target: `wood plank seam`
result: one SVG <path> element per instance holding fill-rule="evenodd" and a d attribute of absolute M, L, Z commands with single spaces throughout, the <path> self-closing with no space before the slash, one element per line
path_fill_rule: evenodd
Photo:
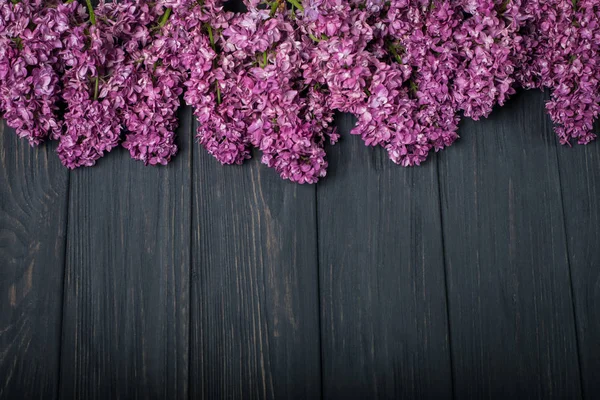
<path fill-rule="evenodd" d="M 64 340 L 63 336 L 64 332 L 63 330 L 64 324 L 64 308 L 66 285 L 66 274 L 67 250 L 69 235 L 69 211 L 70 191 L 71 171 L 69 170 L 67 177 L 66 197 L 64 214 L 65 212 L 65 237 L 63 249 L 62 282 L 62 294 L 60 312 L 61 312 L 60 323 L 60 332 L 59 336 L 60 340 L 58 347 L 58 366 L 57 375 L 58 373 L 56 392 L 56 399 L 60 399 L 61 381 L 62 355 L 62 345 Z"/>
<path fill-rule="evenodd" d="M 452 399 L 456 399 L 455 382 L 455 369 L 452 344 L 452 334 L 451 325 L 452 323 L 450 313 L 450 302 L 448 286 L 448 276 L 446 254 L 446 246 L 444 234 L 444 219 L 442 203 L 440 168 L 440 153 L 436 153 L 435 156 L 437 180 L 438 192 L 439 215 L 442 253 L 444 283 L 446 306 L 447 328 L 449 357 L 450 365 L 450 374 L 452 394 Z"/>
<path fill-rule="evenodd" d="M 188 377 L 187 384 L 187 397 L 191 400 L 192 370 L 192 342 L 193 338 L 192 307 L 192 300 L 193 286 L 194 282 L 197 277 L 197 273 L 194 268 L 193 247 L 194 242 L 193 238 L 194 228 L 193 224 L 194 218 L 194 147 L 198 145 L 195 141 L 195 131 L 194 126 L 195 116 L 192 109 L 189 119 L 189 134 L 190 136 L 188 141 L 189 145 L 190 159 L 189 163 L 190 167 L 190 179 L 189 183 L 190 187 L 189 200 L 190 213 L 189 234 L 189 267 L 188 290 L 188 319 L 187 366 L 187 373 Z"/>
<path fill-rule="evenodd" d="M 322 311 L 321 292 L 321 274 L 320 257 L 319 234 L 319 213 L 318 190 L 318 184 L 316 184 L 314 189 L 315 201 L 315 210 L 314 214 L 315 218 L 315 237 L 316 259 L 315 259 L 317 271 L 317 300 L 319 316 L 318 315 L 319 343 L 319 354 L 320 376 L 320 399 L 324 399 L 324 372 L 323 357 L 324 352 L 323 345 L 323 338 L 322 319 L 323 315 Z"/>
<path fill-rule="evenodd" d="M 565 236 L 565 243 L 567 259 L 569 286 L 570 290 L 573 316 L 574 322 L 575 338 L 576 344 L 580 386 L 582 399 L 586 399 L 586 388 L 584 380 L 584 375 L 582 365 L 582 350 L 580 340 L 579 321 L 575 299 L 575 293 L 572 272 L 571 251 L 569 243 L 569 233 L 567 227 L 565 207 L 565 197 L 562 172 L 560 166 L 560 158 L 558 153 L 560 144 L 558 138 L 556 138 L 555 152 L 560 188 L 560 199 L 562 214 L 563 228 Z M 547 90 L 544 95 L 546 100 L 549 100 L 549 95 Z"/>

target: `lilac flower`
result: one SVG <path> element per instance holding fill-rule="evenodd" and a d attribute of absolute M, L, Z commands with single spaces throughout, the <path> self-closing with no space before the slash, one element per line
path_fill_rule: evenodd
<path fill-rule="evenodd" d="M 60 141 L 57 151 L 63 164 L 69 168 L 94 165 L 96 161 L 118 144 L 121 127 L 118 122 L 116 111 L 108 100 L 99 101 L 87 98 L 77 102 L 72 102 L 65 118 L 66 132 L 60 136 Z"/>
<path fill-rule="evenodd" d="M 350 2 L 340 2 L 328 0 L 314 0 L 309 3 L 308 13 L 297 20 L 301 31 L 305 36 L 303 42 L 305 48 L 303 57 L 306 62 L 303 66 L 304 72 L 304 78 L 307 84 L 317 83 L 321 85 L 326 85 L 330 94 L 329 103 L 330 107 L 345 112 L 351 112 L 355 106 L 364 102 L 367 96 L 365 92 L 371 72 L 372 55 L 367 49 L 368 43 L 372 41 L 374 33 L 372 27 L 368 22 L 369 12 L 352 6 Z"/>
<path fill-rule="evenodd" d="M 524 47 L 528 56 L 518 72 L 518 77 L 525 88 L 548 88 L 551 92 L 551 99 L 547 104 L 548 113 L 556 125 L 555 129 L 561 143 L 566 144 L 573 140 L 581 144 L 587 144 L 597 136 L 593 131 L 593 124 L 600 112 L 600 83 L 597 76 L 600 71 L 600 11 L 595 0 L 552 0 L 548 1 L 528 0 L 523 8 L 523 14 L 529 19 L 525 31 Z"/>
<path fill-rule="evenodd" d="M 63 4 L 42 6 L 38 3 L 25 1 L 15 3 L 0 0 L 0 109 L 9 126 L 13 127 L 19 137 L 26 138 L 33 145 L 37 145 L 49 136 L 56 136 L 60 133 L 61 123 L 57 115 L 60 91 L 59 78 L 61 71 L 58 55 L 62 47 L 62 38 L 68 28 L 67 22 L 70 15 L 77 10 L 76 4 Z"/>
<path fill-rule="evenodd" d="M 470 117 L 476 120 L 489 115 L 496 104 L 503 106 L 509 96 L 516 92 L 514 73 L 517 66 L 516 62 L 522 51 L 520 47 L 521 37 L 517 32 L 520 26 L 511 16 L 518 6 L 518 1 L 501 1 L 485 0 L 474 2 L 470 0 L 463 7 L 465 12 L 472 14 L 467 18 L 463 19 L 454 35 L 458 52 L 458 58 L 462 64 L 457 71 L 452 91 L 459 110 L 463 111 L 465 116 Z"/>
<path fill-rule="evenodd" d="M 123 122 L 128 132 L 122 145 L 128 150 L 133 158 L 142 161 L 146 164 L 167 164 L 177 151 L 175 140 L 175 131 L 178 125 L 177 110 L 180 105 L 179 97 L 183 91 L 183 82 L 187 72 L 177 56 L 182 46 L 177 36 L 179 32 L 169 23 L 170 9 L 161 9 L 154 5 L 155 16 L 149 15 L 149 9 L 142 4 L 128 5 L 132 18 L 132 23 L 135 27 L 127 37 L 125 70 L 129 76 L 122 93 L 124 108 L 122 114 Z"/>
<path fill-rule="evenodd" d="M 451 145 L 457 138 L 460 117 L 486 118 L 498 104 L 502 106 L 518 87 L 548 89 L 551 97 L 546 106 L 561 143 L 587 143 L 594 139 L 593 124 L 600 114 L 600 9 L 595 0 L 244 0 L 247 12 L 226 12 L 223 0 L 126 0 L 85 7 L 74 2 L 42 2 L 38 0 L 0 0 L 0 112 L 17 133 L 35 145 L 47 138 L 58 140 L 58 155 L 68 168 L 91 165 L 120 143 L 134 158 L 150 165 L 168 163 L 176 153 L 175 133 L 180 96 L 191 106 L 198 121 L 197 137 L 201 145 L 222 164 L 240 164 L 250 157 L 252 147 L 262 152 L 261 160 L 284 178 L 299 183 L 315 183 L 326 174 L 325 143 L 335 143 L 340 137 L 332 127 L 334 110 L 356 114 L 358 123 L 351 133 L 360 136 L 366 145 L 385 147 L 392 161 L 404 166 L 420 165 L 433 152 Z M 67 107 L 61 119 L 59 103 Z"/>
<path fill-rule="evenodd" d="M 63 97 L 67 105 L 67 110 L 64 117 L 64 131 L 58 136 L 59 144 L 56 151 L 64 165 L 70 168 L 94 165 L 96 161 L 119 144 L 121 129 L 118 116 L 119 105 L 110 101 L 112 94 L 121 90 L 122 86 L 114 83 L 112 74 L 124 61 L 124 52 L 115 46 L 115 36 L 122 26 L 112 23 L 111 6 L 101 2 L 94 13 L 90 8 L 89 18 L 92 24 L 87 25 L 88 14 L 80 13 L 71 19 L 69 32 L 64 39 L 64 49 L 61 54 L 65 69 L 63 77 Z"/>
<path fill-rule="evenodd" d="M 323 147 L 326 140 L 335 141 L 337 137 L 330 125 L 334 112 L 325 107 L 326 98 L 312 85 L 307 85 L 302 76 L 301 42 L 289 19 L 291 14 L 278 4 L 270 8 L 260 10 L 258 1 L 248 1 L 248 13 L 234 15 L 223 11 L 217 3 L 206 3 L 202 6 L 193 6 L 179 22 L 189 34 L 187 45 L 182 54 L 182 63 L 190 70 L 185 101 L 194 107 L 199 122 L 197 135 L 201 144 L 223 164 L 239 164 L 249 157 L 251 145 L 262 151 L 262 162 L 278 171 L 283 178 L 302 183 L 314 183 L 325 174 L 327 164 Z"/>

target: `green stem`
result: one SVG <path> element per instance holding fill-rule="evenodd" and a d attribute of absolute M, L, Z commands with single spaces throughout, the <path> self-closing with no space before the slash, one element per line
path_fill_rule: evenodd
<path fill-rule="evenodd" d="M 274 16 L 280 4 L 280 1 L 278 0 L 276 1 L 275 1 L 271 4 L 270 15 L 272 17 Z"/>
<path fill-rule="evenodd" d="M 215 49 L 215 44 L 212 29 L 210 25 L 207 25 L 207 28 L 209 36 L 211 46 L 214 51 Z"/>
<path fill-rule="evenodd" d="M 99 77 L 97 75 L 95 78 L 94 95 L 94 100 L 97 100 L 98 96 L 99 81 Z"/>
<path fill-rule="evenodd" d="M 298 9 L 301 11 L 305 10 L 298 0 L 286 0 L 293 5 Z"/>
<path fill-rule="evenodd" d="M 206 25 L 208 33 L 211 46 L 211 47 L 216 53 L 216 48 L 213 34 L 212 27 L 208 24 Z M 217 104 L 221 104 L 221 93 L 218 80 L 215 81 L 217 100 Z"/>
<path fill-rule="evenodd" d="M 497 10 L 498 14 L 503 15 L 507 10 L 510 3 L 510 0 L 504 0 L 498 7 L 497 5 Z"/>
<path fill-rule="evenodd" d="M 402 64 L 403 63 L 401 55 L 399 54 L 397 49 L 395 45 L 393 43 L 389 43 L 387 47 L 388 50 L 392 55 L 396 61 L 397 62 L 400 64 Z"/>
<path fill-rule="evenodd" d="M 20 37 L 19 37 L 12 38 L 13 41 L 18 50 L 22 50 L 23 48 L 22 39 Z"/>
<path fill-rule="evenodd" d="M 267 51 L 263 52 L 263 63 L 262 67 L 264 68 L 266 67 L 268 63 L 267 52 L 265 52 Z"/>
<path fill-rule="evenodd" d="M 159 28 L 162 28 L 167 22 L 170 16 L 172 11 L 171 8 L 168 8 L 162 16 L 159 22 Z"/>
<path fill-rule="evenodd" d="M 91 24 L 94 25 L 96 24 L 96 19 L 93 6 L 91 2 L 91 0 L 86 0 L 86 3 L 90 19 Z"/>
<path fill-rule="evenodd" d="M 409 83 L 409 89 L 415 96 L 419 89 L 417 85 L 415 84 L 413 80 L 410 80 Z"/>

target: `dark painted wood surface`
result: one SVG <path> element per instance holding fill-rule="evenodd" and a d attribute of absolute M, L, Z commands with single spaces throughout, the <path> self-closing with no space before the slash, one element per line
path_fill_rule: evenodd
<path fill-rule="evenodd" d="M 444 274 L 442 227 L 440 221 L 437 167 L 434 161 L 413 169 L 401 168 L 388 161 L 386 153 L 381 149 L 366 148 L 359 137 L 350 137 L 349 132 L 354 124 L 354 117 L 346 115 L 340 118 L 339 124 L 344 140 L 331 150 L 331 177 L 318 186 L 318 222 L 323 370 L 323 397 L 328 398 L 452 398 L 452 387 L 447 307 Z"/>
<path fill-rule="evenodd" d="M 179 156 L 167 167 L 145 167 L 118 149 L 92 168 L 69 172 L 61 167 L 52 147 L 33 149 L 4 128 L 0 144 L 0 399 L 185 398 L 277 399 L 420 398 L 488 399 L 515 398 L 594 399 L 600 389 L 600 245 L 600 144 L 570 149 L 558 146 L 543 109 L 543 93 L 522 93 L 485 121 L 462 123 L 460 141 L 418 168 L 406 169 L 393 165 L 381 150 L 367 148 L 349 134 L 353 117 L 338 117 L 343 142 L 329 150 L 330 175 L 317 186 L 299 186 L 281 180 L 256 159 L 240 167 L 222 167 L 191 140 L 194 130 L 190 110 L 182 110 Z"/>
<path fill-rule="evenodd" d="M 574 315 L 555 141 L 549 121 L 545 114 L 542 93 L 521 93 L 486 121 L 464 121 L 461 132 L 463 140 L 440 158 L 440 174 L 448 294 L 456 397 L 460 399 L 555 398 L 579 398 L 581 389 Z"/>
<path fill-rule="evenodd" d="M 168 168 L 149 168 L 138 162 L 133 162 L 126 151 L 117 149 L 94 167 L 71 172 L 64 291 L 60 389 L 60 398 L 97 399 L 119 398 L 136 399 L 184 399 L 188 397 L 190 277 L 191 187 L 191 111 L 185 108 L 180 114 L 179 155 Z"/>
<path fill-rule="evenodd" d="M 563 204 L 563 208 L 574 301 L 574 312 L 578 337 L 583 392 L 586 398 L 593 398 L 599 396 L 600 390 L 600 311 L 600 250 L 600 145 L 595 144 L 584 147 L 580 146 L 572 148 L 557 147 Z"/>
<path fill-rule="evenodd" d="M 243 166 L 225 168 L 198 146 L 194 151 L 192 266 L 191 373 L 190 398 L 283 399 L 311 399 L 319 397 L 321 389 L 317 244 L 315 187 L 283 182 L 275 172 L 260 164 L 258 156 Z"/>
<path fill-rule="evenodd" d="M 0 126 L 0 336 L 0 399 L 37 398 L 54 398 L 58 392 L 61 340 L 61 326 L 63 302 L 63 281 L 65 254 L 68 195 L 68 171 L 63 168 L 51 147 L 31 148 L 26 141 L 18 139 L 13 130 L 5 127 L 3 120 Z"/>

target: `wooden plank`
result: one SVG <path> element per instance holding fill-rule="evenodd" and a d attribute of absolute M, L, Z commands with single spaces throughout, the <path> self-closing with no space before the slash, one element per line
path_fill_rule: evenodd
<path fill-rule="evenodd" d="M 318 399 L 320 395 L 319 325 L 315 206 L 315 187 L 298 185 L 282 180 L 276 172 L 260 164 L 259 154 L 242 166 L 222 166 L 198 145 L 194 152 L 193 259 L 191 357 L 191 398 L 280 399 Z"/>
<path fill-rule="evenodd" d="M 462 140 L 440 157 L 442 205 L 456 399 L 557 398 L 579 399 L 581 393 L 564 224 L 561 206 L 560 184 L 551 123 L 545 114 L 543 93 L 527 92 L 519 95 L 487 120 L 477 122 L 465 121 L 461 129 Z"/>
<path fill-rule="evenodd" d="M 330 176 L 318 186 L 319 246 L 323 359 L 323 391 L 325 399 L 418 398 L 452 398 L 451 370 L 444 275 L 442 234 L 440 219 L 437 167 L 435 161 L 430 161 L 417 168 L 403 168 L 392 163 L 382 149 L 366 148 L 360 138 L 348 134 L 354 123 L 354 116 L 340 116 L 339 127 L 344 139 L 330 151 Z"/>
<path fill-rule="evenodd" d="M 31 148 L 27 142 L 18 138 L 12 129 L 4 128 L 4 122 L 0 121 L 0 351 L 0 399 L 55 398 L 57 394 L 61 323 L 67 202 L 68 188 L 68 170 L 61 166 L 52 146 L 43 145 L 38 148 Z"/>
<path fill-rule="evenodd" d="M 562 192 L 569 256 L 577 322 L 582 379 L 585 398 L 592 398 L 600 392 L 600 246 L 600 143 L 595 142 L 587 146 L 576 146 L 572 148 L 560 146 L 558 150 Z M 600 132 L 598 125 L 595 132 Z"/>
<path fill-rule="evenodd" d="M 183 109 L 180 113 L 180 126 L 178 138 L 179 154 L 167 167 L 148 167 L 129 158 L 129 154 L 122 149 L 115 149 L 94 167 L 76 170 L 72 173 L 70 196 L 61 375 L 61 397 L 94 399 L 123 398 L 182 399 L 188 397 L 189 276 L 191 201 L 191 109 Z"/>

